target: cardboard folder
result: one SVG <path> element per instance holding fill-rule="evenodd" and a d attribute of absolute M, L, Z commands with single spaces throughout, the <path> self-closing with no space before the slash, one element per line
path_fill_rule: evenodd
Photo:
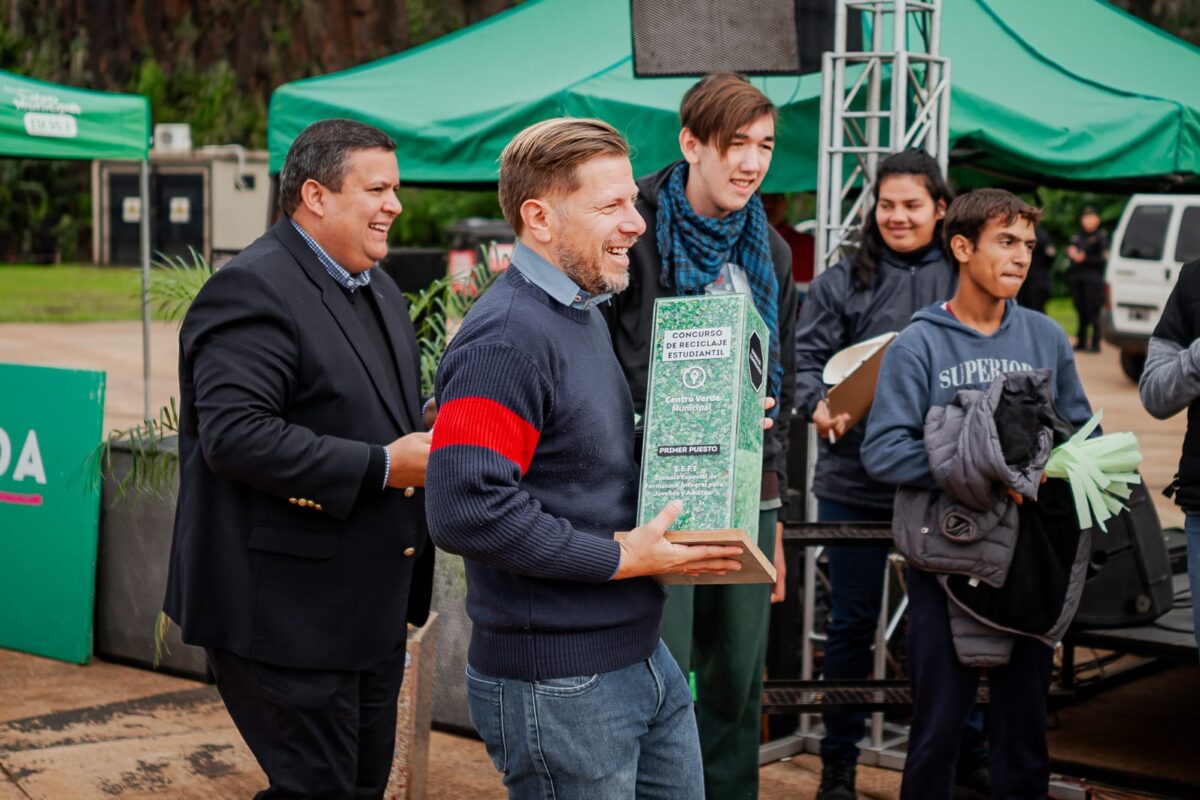
<path fill-rule="evenodd" d="M 827 401 L 831 417 L 847 412 L 851 416 L 847 431 L 859 423 L 870 411 L 884 353 L 898 334 L 890 332 L 856 344 L 839 352 L 831 359 L 824 372 L 823 377 L 826 383 L 834 384 L 828 394 Z"/>

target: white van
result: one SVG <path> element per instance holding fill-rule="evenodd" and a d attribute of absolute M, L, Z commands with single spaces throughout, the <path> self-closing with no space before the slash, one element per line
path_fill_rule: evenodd
<path fill-rule="evenodd" d="M 1113 237 L 1106 272 L 1107 294 L 1102 320 L 1103 339 L 1119 348 L 1122 369 L 1130 379 L 1137 381 L 1143 368 L 1148 341 L 1158 321 L 1182 264 L 1200 258 L 1200 195 L 1162 195 L 1138 194 L 1130 198 Z"/>

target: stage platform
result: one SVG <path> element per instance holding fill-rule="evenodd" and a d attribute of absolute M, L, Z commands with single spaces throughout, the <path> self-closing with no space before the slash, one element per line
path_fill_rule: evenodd
<path fill-rule="evenodd" d="M 1077 646 L 1083 646 L 1137 655 L 1172 658 L 1196 663 L 1200 655 L 1193 633 L 1192 608 L 1189 601 L 1186 606 L 1174 608 L 1152 623 L 1131 627 L 1075 631 L 1070 634 L 1068 641 Z M 1175 575 L 1174 580 L 1177 596 L 1181 586 L 1187 590 L 1187 575 Z"/>

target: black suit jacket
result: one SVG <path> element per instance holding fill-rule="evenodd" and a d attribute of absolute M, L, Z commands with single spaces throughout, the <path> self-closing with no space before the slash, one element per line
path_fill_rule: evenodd
<path fill-rule="evenodd" d="M 421 427 L 417 348 L 405 298 L 386 274 L 376 270 L 368 287 L 378 302 L 396 361 L 385 365 L 345 294 L 324 269 L 286 216 L 209 280 L 191 306 L 180 331 L 180 484 L 165 607 L 189 644 L 226 649 L 244 657 L 289 667 L 333 670 L 366 668 L 393 654 L 406 638 L 406 619 L 418 624 L 428 615 L 434 548 L 428 544 L 423 491 L 383 490 L 382 454 L 371 459 L 371 451 Z M 383 370 L 395 370 L 403 396 L 396 398 Z M 369 461 L 379 472 L 368 476 Z"/>

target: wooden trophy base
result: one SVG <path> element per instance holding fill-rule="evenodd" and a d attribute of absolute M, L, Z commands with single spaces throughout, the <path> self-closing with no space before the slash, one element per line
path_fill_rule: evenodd
<path fill-rule="evenodd" d="M 654 576 L 659 583 L 670 585 L 686 584 L 695 585 L 738 584 L 774 584 L 776 577 L 776 571 L 771 561 L 766 558 L 743 530 L 738 529 L 687 531 L 667 531 L 664 538 L 673 543 L 687 545 L 704 545 L 737 546 L 742 547 L 742 553 L 731 558 L 741 563 L 741 570 L 729 570 L 725 574 L 709 573 L 690 575 L 677 573 Z M 618 541 L 629 533 L 619 531 L 615 537 Z"/>

